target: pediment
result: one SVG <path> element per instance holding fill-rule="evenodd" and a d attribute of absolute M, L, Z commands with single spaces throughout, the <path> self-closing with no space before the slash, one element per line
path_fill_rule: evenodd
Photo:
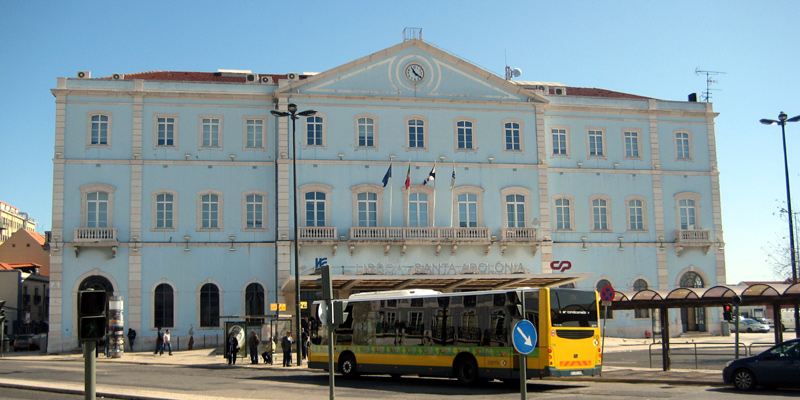
<path fill-rule="evenodd" d="M 503 79 L 492 73 L 419 40 L 409 40 L 397 45 L 283 87 L 278 91 L 314 95 L 338 96 L 347 97 L 378 97 L 421 98 L 469 101 L 548 102 L 544 98 Z"/>

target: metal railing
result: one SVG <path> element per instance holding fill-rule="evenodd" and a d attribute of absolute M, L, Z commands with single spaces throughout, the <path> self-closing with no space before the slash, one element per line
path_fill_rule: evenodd
<path fill-rule="evenodd" d="M 726 351 L 730 351 L 730 357 L 733 358 L 736 356 L 736 345 L 733 343 L 694 342 L 675 343 L 669 342 L 669 357 L 680 356 L 693 356 L 695 369 L 698 369 L 698 356 L 720 356 L 727 355 Z M 653 368 L 653 347 L 657 345 L 660 347 L 663 342 L 659 341 L 648 345 L 649 368 Z M 738 346 L 743 350 L 742 354 L 748 355 L 748 345 L 739 342 Z M 660 350 L 655 353 L 660 355 Z"/>
<path fill-rule="evenodd" d="M 92 242 L 117 241 L 117 232 L 115 228 L 104 227 L 100 228 L 94 228 L 85 227 L 81 228 L 76 228 L 74 232 L 74 242 Z"/>

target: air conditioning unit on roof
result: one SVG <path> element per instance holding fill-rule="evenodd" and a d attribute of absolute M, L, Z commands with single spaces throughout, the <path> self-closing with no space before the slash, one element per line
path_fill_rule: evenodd
<path fill-rule="evenodd" d="M 289 73 L 288 72 L 287 77 L 290 81 L 298 81 L 299 79 L 299 74 L 297 73 Z"/>
<path fill-rule="evenodd" d="M 116 73 L 112 75 L 112 79 L 115 80 L 120 80 L 124 79 L 124 74 L 118 74 Z"/>
<path fill-rule="evenodd" d="M 91 77 L 91 71 L 78 71 L 76 75 L 78 79 L 90 79 Z"/>
<path fill-rule="evenodd" d="M 259 75 L 258 78 L 259 83 L 264 84 L 271 84 L 273 83 L 272 78 L 270 75 L 266 75 L 262 74 L 263 75 Z"/>

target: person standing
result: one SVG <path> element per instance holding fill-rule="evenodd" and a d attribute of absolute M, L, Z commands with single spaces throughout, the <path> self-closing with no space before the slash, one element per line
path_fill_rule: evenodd
<path fill-rule="evenodd" d="M 308 349 L 310 341 L 310 338 L 308 334 L 307 330 L 304 329 L 301 335 L 302 355 L 302 359 L 305 360 L 307 359 Z"/>
<path fill-rule="evenodd" d="M 251 361 L 251 364 L 258 364 L 258 346 L 260 341 L 255 331 L 252 331 L 248 340 L 248 348 Z"/>
<path fill-rule="evenodd" d="M 190 327 L 188 331 L 189 336 L 188 345 L 188 350 L 193 350 L 194 341 L 193 334 L 193 325 L 190 325 Z"/>
<path fill-rule="evenodd" d="M 291 336 L 291 333 L 287 331 L 281 340 L 281 345 L 283 356 L 283 367 L 291 367 L 291 348 L 294 341 Z"/>
<path fill-rule="evenodd" d="M 168 353 L 171 357 L 172 353 L 171 346 L 171 337 L 170 330 L 168 329 L 167 328 L 163 336 L 163 345 L 161 354 L 163 354 L 163 349 L 164 347 L 168 349 Z"/>
<path fill-rule="evenodd" d="M 129 340 L 129 344 L 132 353 L 134 350 L 134 344 L 136 337 L 136 331 L 132 328 L 129 327 L 129 330 L 127 336 Z"/>
<path fill-rule="evenodd" d="M 271 365 L 273 364 L 273 360 L 272 356 L 275 348 L 275 344 L 271 336 L 266 340 L 265 345 L 265 350 L 262 354 L 262 358 L 264 359 L 264 363 L 267 364 Z"/>
<path fill-rule="evenodd" d="M 157 330 L 156 348 L 154 352 L 154 354 L 164 355 L 163 354 L 163 338 L 164 340 L 163 333 L 160 327 L 158 327 Z"/>
<path fill-rule="evenodd" d="M 235 365 L 236 360 L 238 351 L 238 341 L 233 333 L 231 333 L 228 338 L 227 344 L 226 345 L 227 347 L 228 365 Z"/>

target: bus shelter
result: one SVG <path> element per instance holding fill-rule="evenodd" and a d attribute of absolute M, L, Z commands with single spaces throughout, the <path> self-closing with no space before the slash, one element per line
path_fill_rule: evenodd
<path fill-rule="evenodd" d="M 773 318 L 776 322 L 775 339 L 776 344 L 783 341 L 783 333 L 780 328 L 781 314 L 780 307 L 800 304 L 800 283 L 772 284 L 758 283 L 750 285 L 718 285 L 708 288 L 678 288 L 666 291 L 647 289 L 636 291 L 616 291 L 611 306 L 611 310 L 660 309 L 662 356 L 662 366 L 665 371 L 670 369 L 669 346 L 669 326 L 668 309 L 675 308 L 691 308 L 720 307 L 726 304 L 732 304 L 736 309 L 736 316 L 740 305 L 768 305 L 772 307 Z"/>

